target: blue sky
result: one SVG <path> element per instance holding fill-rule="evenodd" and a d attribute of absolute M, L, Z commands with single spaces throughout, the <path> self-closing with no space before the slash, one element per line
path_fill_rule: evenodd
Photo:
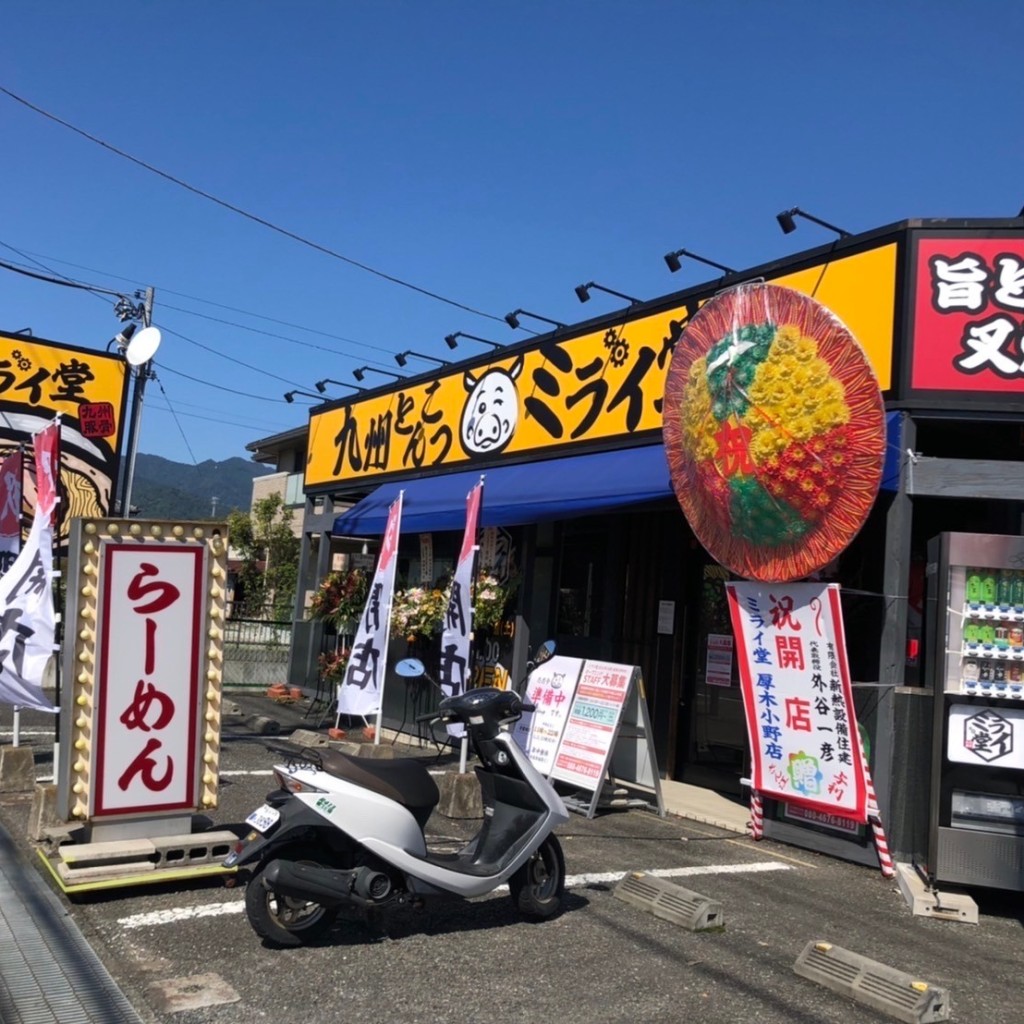
<path fill-rule="evenodd" d="M 0 85 L 61 119 L 214 196 L 346 257 L 452 301 L 430 298 L 287 238 L 179 187 L 0 94 L 0 258 L 112 289 L 155 288 L 154 322 L 165 331 L 145 405 L 139 451 L 186 462 L 246 456 L 245 443 L 305 423 L 305 398 L 288 405 L 283 393 L 327 377 L 353 382 L 352 369 L 367 363 L 399 373 L 393 354 L 408 349 L 448 359 L 444 335 L 461 330 L 506 343 L 527 337 L 501 320 L 516 306 L 571 323 L 616 307 L 599 293 L 583 308 L 572 288 L 589 279 L 645 299 L 718 276 L 691 262 L 671 276 L 661 256 L 681 246 L 739 269 L 824 243 L 832 236 L 806 221 L 789 237 L 780 232 L 774 214 L 795 204 L 854 233 L 912 217 L 1013 217 L 1024 204 L 1019 59 L 1024 9 L 1018 2 L 658 2 L 654 0 L 281 2 L 14 2 L 6 6 L 0 49 Z M 0 271 L 0 327 L 101 350 L 119 328 L 110 300 Z M 485 347 L 464 340 L 455 357 L 481 354 Z M 413 357 L 404 373 L 432 366 Z M 369 372 L 365 384 L 384 384 L 388 377 Z"/>

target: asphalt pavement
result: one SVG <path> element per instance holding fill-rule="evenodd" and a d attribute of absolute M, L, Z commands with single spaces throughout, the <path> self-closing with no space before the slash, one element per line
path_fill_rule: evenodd
<path fill-rule="evenodd" d="M 1024 962 L 1024 901 L 1016 894 L 973 891 L 982 912 L 978 926 L 914 917 L 893 881 L 870 869 L 767 840 L 759 842 L 707 820 L 628 809 L 572 818 L 559 830 L 569 877 L 565 908 L 557 918 L 536 925 L 520 920 L 506 892 L 473 901 L 382 913 L 372 920 L 341 919 L 325 943 L 293 951 L 266 948 L 250 928 L 243 912 L 243 891 L 220 880 L 112 891 L 72 900 L 56 890 L 27 838 L 29 797 L 0 793 L 0 872 L 13 889 L 0 889 L 0 1013 L 4 1023 L 138 1019 L 149 1024 L 203 1024 L 266 1021 L 296 1024 L 385 1019 L 395 1024 L 559 1020 L 561 1024 L 678 1020 L 692 1014 L 708 1024 L 842 1024 L 893 1019 L 795 974 L 793 963 L 810 940 L 825 940 L 950 991 L 953 1020 L 978 1024 L 1019 1024 L 1020 965 Z M 240 822 L 272 786 L 273 744 L 311 722 L 305 705 L 274 705 L 265 696 L 232 694 L 242 713 L 228 719 L 223 736 L 220 805 L 211 816 L 218 828 Z M 645 872 L 721 903 L 723 928 L 697 933 L 616 898 L 615 889 L 626 872 Z M 58 974 L 72 975 L 79 992 L 106 992 L 108 1016 L 66 1015 L 11 1015 L 2 998 L 33 998 L 27 987 L 18 988 L 20 959 L 33 961 L 45 991 Z M 49 771 L 52 720 L 23 714 L 23 743 L 34 748 L 40 777 Z M 434 815 L 427 828 L 432 845 L 461 843 L 480 823 Z M 453 757 L 430 747 L 413 750 L 435 771 L 451 770 Z M 0 744 L 10 743 L 10 708 L 0 709 Z M 1 924 L 14 920 L 9 945 Z"/>

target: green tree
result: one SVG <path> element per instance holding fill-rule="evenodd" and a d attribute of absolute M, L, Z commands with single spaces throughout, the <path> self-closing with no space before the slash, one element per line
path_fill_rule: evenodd
<path fill-rule="evenodd" d="M 272 494 L 255 502 L 250 512 L 233 511 L 227 516 L 231 546 L 242 554 L 242 567 L 237 578 L 243 595 L 240 602 L 236 602 L 237 613 L 244 617 L 262 617 L 267 610 L 276 619 L 291 619 L 296 591 L 301 541 L 292 533 L 291 516 L 280 494 Z"/>

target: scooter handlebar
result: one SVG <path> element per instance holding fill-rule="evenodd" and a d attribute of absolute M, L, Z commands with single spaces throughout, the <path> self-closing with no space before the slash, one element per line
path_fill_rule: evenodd
<path fill-rule="evenodd" d="M 521 707 L 523 712 L 535 712 L 537 709 L 536 705 L 530 704 L 531 703 L 522 702 Z"/>
<path fill-rule="evenodd" d="M 417 715 L 414 719 L 414 723 L 422 723 L 429 722 L 439 717 L 436 711 L 433 711 L 428 713 Z"/>

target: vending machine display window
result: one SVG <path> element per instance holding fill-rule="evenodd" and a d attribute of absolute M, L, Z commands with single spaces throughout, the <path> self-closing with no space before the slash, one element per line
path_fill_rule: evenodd
<path fill-rule="evenodd" d="M 927 574 L 928 673 L 934 688 L 934 736 L 928 872 L 940 881 L 1024 891 L 1024 538 L 1005 535 L 945 533 L 929 543 Z"/>
<path fill-rule="evenodd" d="M 1009 567 L 951 565 L 949 576 L 949 645 L 946 652 L 944 690 L 948 693 L 993 696 L 1024 701 L 1024 570 Z"/>

